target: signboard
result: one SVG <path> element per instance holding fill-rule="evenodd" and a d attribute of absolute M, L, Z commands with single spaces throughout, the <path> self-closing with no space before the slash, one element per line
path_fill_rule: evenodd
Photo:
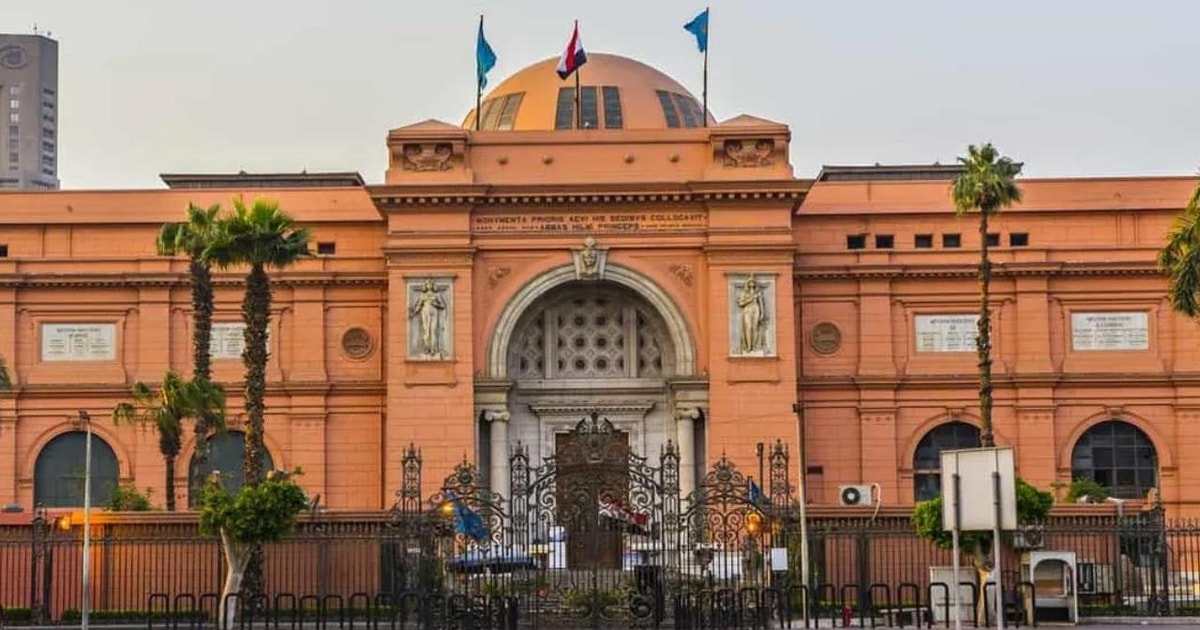
<path fill-rule="evenodd" d="M 86 323 L 52 324 L 48 323 L 41 326 L 41 361 L 51 362 L 60 361 L 110 361 L 116 359 L 116 325 L 111 323 Z"/>
<path fill-rule="evenodd" d="M 991 531 L 996 528 L 996 500 L 993 473 L 998 473 L 1000 478 L 1000 502 L 1001 510 L 999 528 L 1003 530 L 1015 530 L 1017 526 L 1014 452 L 1011 447 L 999 447 L 946 451 L 940 452 L 941 462 L 943 513 L 943 530 L 952 531 L 955 524 L 955 508 L 958 501 L 960 531 Z M 953 480 L 956 473 L 959 479 L 959 491 L 956 497 Z"/>
<path fill-rule="evenodd" d="M 210 357 L 214 359 L 236 359 L 241 358 L 244 346 L 244 336 L 245 324 L 241 322 L 228 322 L 226 323 L 213 323 L 211 328 Z M 268 352 L 270 348 L 270 333 L 268 328 L 267 342 Z"/>
<path fill-rule="evenodd" d="M 1071 326 L 1072 346 L 1074 351 L 1149 350 L 1149 333 L 1148 314 L 1144 312 L 1107 312 L 1105 313 L 1071 313 Z"/>
<path fill-rule="evenodd" d="M 591 213 L 569 212 L 553 213 L 509 212 L 503 213 L 481 212 L 471 216 L 471 232 L 479 234 L 517 233 L 586 233 L 590 234 L 702 230 L 707 227 L 707 213 L 700 211 L 665 211 L 661 212 L 625 212 Z"/>
<path fill-rule="evenodd" d="M 977 329 L 979 316 L 975 314 L 947 314 L 943 315 L 916 315 L 915 320 L 915 330 L 916 352 L 940 353 L 945 352 L 972 352 L 976 350 Z"/>

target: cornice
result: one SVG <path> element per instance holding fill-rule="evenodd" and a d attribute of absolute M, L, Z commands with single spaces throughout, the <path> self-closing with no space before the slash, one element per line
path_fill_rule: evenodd
<path fill-rule="evenodd" d="M 1032 387 L 1053 387 L 1066 385 L 1079 387 L 1130 388 L 1193 386 L 1200 385 L 1200 373 L 1196 372 L 1170 374 L 1120 373 L 1045 373 L 1022 375 L 993 375 L 993 383 L 997 389 Z M 854 375 L 798 379 L 798 388 L 802 390 L 875 389 L 941 389 L 961 387 L 965 389 L 978 388 L 978 375 L 973 374 L 933 375 L 862 376 Z"/>
<path fill-rule="evenodd" d="M 76 399 L 81 396 L 91 395 L 98 396 L 128 397 L 130 384 L 122 383 L 99 384 L 91 383 L 59 383 L 31 384 L 24 383 L 14 386 L 4 395 L 17 399 Z M 266 392 L 268 396 L 303 396 L 345 394 L 386 395 L 386 384 L 382 381 L 356 381 L 350 382 L 320 381 L 267 382 Z M 235 393 L 244 387 L 244 381 L 225 381 L 220 383 L 225 387 L 227 393 Z"/>
<path fill-rule="evenodd" d="M 0 288 L 170 288 L 189 286 L 187 273 L 167 275 L 126 273 L 110 274 L 59 274 L 24 273 L 0 275 Z M 284 275 L 274 274 L 271 279 L 272 286 L 386 286 L 386 272 L 288 272 Z M 246 280 L 240 275 L 220 275 L 213 278 L 213 285 L 219 287 L 244 286 Z"/>
<path fill-rule="evenodd" d="M 536 206 L 629 204 L 633 203 L 688 204 L 703 202 L 770 200 L 798 202 L 803 199 L 811 183 L 805 180 L 766 180 L 762 181 L 701 182 L 679 186 L 666 186 L 649 184 L 487 186 L 383 186 L 370 188 L 370 194 L 378 206 L 500 206 L 511 205 Z"/>

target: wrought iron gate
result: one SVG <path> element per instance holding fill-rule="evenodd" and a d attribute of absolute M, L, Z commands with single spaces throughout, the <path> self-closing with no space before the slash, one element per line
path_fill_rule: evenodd
<path fill-rule="evenodd" d="M 723 456 L 707 473 L 689 496 L 680 497 L 679 452 L 669 441 L 653 462 L 630 451 L 628 436 L 594 412 L 557 439 L 557 451 L 538 465 L 519 444 L 509 461 L 511 498 L 489 491 L 471 462 L 461 462 L 431 498 L 420 498 L 420 457 L 414 447 L 404 457 L 404 480 L 392 518 L 394 534 L 386 544 L 383 581 L 400 614 L 422 627 L 532 628 L 764 627 L 785 614 L 788 570 L 786 513 L 793 507 L 786 448 L 779 442 L 759 459 L 767 483 L 746 476 Z"/>

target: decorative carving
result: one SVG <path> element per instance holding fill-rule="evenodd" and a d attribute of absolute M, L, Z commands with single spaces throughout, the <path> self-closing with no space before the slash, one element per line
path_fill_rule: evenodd
<path fill-rule="evenodd" d="M 774 307 L 774 283 L 769 276 L 752 274 L 730 277 L 728 291 L 730 299 L 730 353 L 734 356 L 754 356 L 759 357 L 774 356 L 774 339 L 775 333 L 773 313 Z"/>
<path fill-rule="evenodd" d="M 345 331 L 342 336 L 341 341 L 342 348 L 344 352 L 349 358 L 359 360 L 367 358 L 371 354 L 374 349 L 374 340 L 370 334 L 366 329 L 359 327 L 354 327 Z"/>
<path fill-rule="evenodd" d="M 451 325 L 453 318 L 452 306 L 451 279 L 426 278 L 422 280 L 412 280 L 408 282 L 409 332 L 408 355 L 410 359 L 427 360 L 443 360 L 451 356 L 451 342 L 452 336 Z"/>
<path fill-rule="evenodd" d="M 403 145 L 401 150 L 402 166 L 403 170 L 420 172 L 427 171 L 444 171 L 453 168 L 452 162 L 454 155 L 453 146 L 449 143 L 428 143 L 424 144 L 411 143 Z"/>
<path fill-rule="evenodd" d="M 598 248 L 595 239 L 590 236 L 585 239 L 582 249 L 573 251 L 572 255 L 576 273 L 576 278 L 582 280 L 602 280 L 605 271 L 607 250 Z"/>
<path fill-rule="evenodd" d="M 676 419 L 682 421 L 694 421 L 699 419 L 702 414 L 700 408 L 696 407 L 692 407 L 688 408 L 676 409 Z"/>
<path fill-rule="evenodd" d="M 691 286 L 694 278 L 691 265 L 684 263 L 676 263 L 669 266 L 670 271 L 684 284 L 687 286 Z"/>
<path fill-rule="evenodd" d="M 810 345 L 814 351 L 820 354 L 828 355 L 837 352 L 840 348 L 842 339 L 839 327 L 835 324 L 831 322 L 821 322 L 813 326 L 810 332 L 809 339 Z"/>
<path fill-rule="evenodd" d="M 506 266 L 492 267 L 488 273 L 488 281 L 489 287 L 494 287 L 498 285 L 500 281 L 511 273 L 511 268 Z"/>
<path fill-rule="evenodd" d="M 773 163 L 772 157 L 775 151 L 775 142 L 770 139 L 760 139 L 756 140 L 727 140 L 724 145 L 725 161 L 725 167 L 744 168 L 768 167 Z"/>
<path fill-rule="evenodd" d="M 510 412 L 506 409 L 490 409 L 483 412 L 483 419 L 488 422 L 508 422 L 511 418 Z"/>

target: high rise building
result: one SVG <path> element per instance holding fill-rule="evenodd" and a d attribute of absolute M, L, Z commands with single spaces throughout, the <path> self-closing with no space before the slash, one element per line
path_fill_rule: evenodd
<path fill-rule="evenodd" d="M 3 141 L 0 157 L 0 189 L 58 189 L 60 184 L 57 175 L 58 65 L 58 45 L 56 41 L 40 34 L 28 35 L 0 34 L 0 137 Z"/>

